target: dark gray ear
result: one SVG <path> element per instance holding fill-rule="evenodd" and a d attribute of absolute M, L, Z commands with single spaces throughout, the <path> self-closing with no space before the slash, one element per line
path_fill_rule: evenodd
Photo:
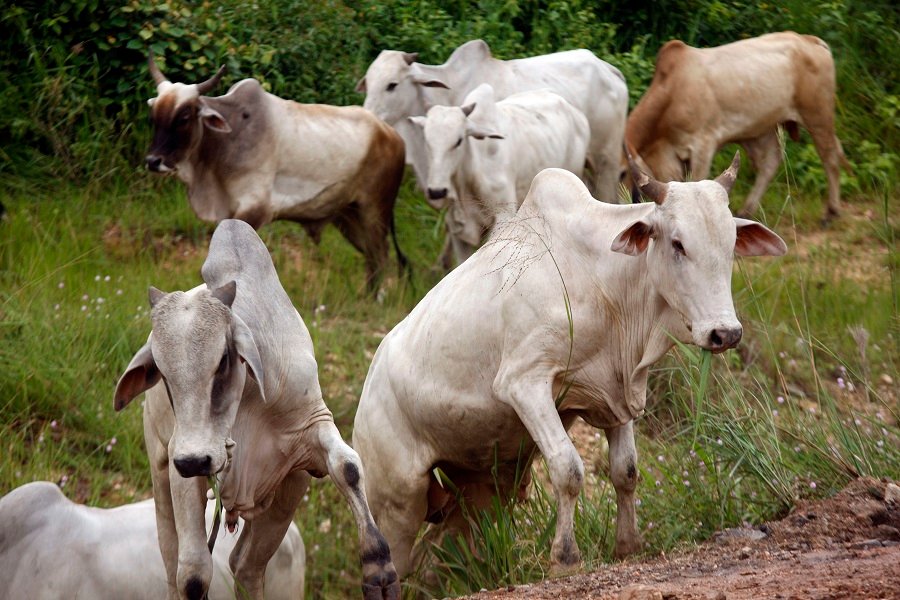
<path fill-rule="evenodd" d="M 240 358 L 248 367 L 248 375 L 257 382 L 262 400 L 266 401 L 265 395 L 264 376 L 260 354 L 253 335 L 250 329 L 237 314 L 232 313 L 233 325 L 232 334 L 236 349 Z"/>
<path fill-rule="evenodd" d="M 123 409 L 131 400 L 152 387 L 160 380 L 160 374 L 152 355 L 150 343 L 149 341 L 134 356 L 117 384 L 114 397 L 114 407 L 117 412 Z"/>
<path fill-rule="evenodd" d="M 211 291 L 212 296 L 219 300 L 227 307 L 231 308 L 236 295 L 236 281 L 232 280 L 222 286 Z"/>
<path fill-rule="evenodd" d="M 156 305 L 167 293 L 158 289 L 153 286 L 150 286 L 148 291 L 149 301 L 151 308 L 156 306 Z"/>

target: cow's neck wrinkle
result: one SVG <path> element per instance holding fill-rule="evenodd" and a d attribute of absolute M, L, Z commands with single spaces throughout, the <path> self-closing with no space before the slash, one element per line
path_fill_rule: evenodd
<path fill-rule="evenodd" d="M 585 265 L 593 273 L 592 286 L 600 311 L 608 315 L 606 331 L 617 331 L 619 336 L 618 363 L 623 372 L 625 398 L 631 414 L 636 417 L 643 412 L 646 402 L 646 387 L 649 368 L 673 346 L 673 342 L 669 332 L 677 330 L 678 316 L 657 291 L 650 280 L 647 251 L 635 257 L 612 252 L 610 246 L 617 235 L 632 223 L 647 216 L 653 209 L 653 204 L 611 205 L 598 203 L 588 205 L 584 215 L 570 219 L 571 226 L 581 229 L 581 233 L 571 237 L 586 242 L 588 255 L 597 257 L 595 265 Z M 597 233 L 585 236 L 585 229 Z"/>

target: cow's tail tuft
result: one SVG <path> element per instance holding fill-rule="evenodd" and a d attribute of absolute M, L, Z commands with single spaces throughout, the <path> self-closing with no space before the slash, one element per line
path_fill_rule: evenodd
<path fill-rule="evenodd" d="M 401 250 L 398 241 L 396 233 L 394 210 L 391 211 L 390 230 L 391 236 L 398 263 L 398 275 L 401 279 L 405 276 L 407 276 L 414 290 L 415 289 L 412 269 L 408 259 Z"/>

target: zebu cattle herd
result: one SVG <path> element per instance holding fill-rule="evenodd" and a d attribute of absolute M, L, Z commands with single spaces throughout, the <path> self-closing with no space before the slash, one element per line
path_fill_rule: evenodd
<path fill-rule="evenodd" d="M 242 597 L 300 597 L 303 589 L 304 547 L 292 519 L 311 477 L 330 476 L 350 506 L 358 527 L 363 597 L 400 598 L 400 581 L 423 560 L 414 542 L 427 522 L 450 531 L 466 531 L 462 506 L 487 507 L 497 492 L 507 501 L 527 493 L 528 477 L 521 477 L 539 452 L 547 464 L 559 511 L 550 559 L 563 570 L 580 563 L 572 522 L 585 468 L 566 431 L 578 417 L 604 431 L 609 443 L 610 475 L 617 494 L 616 555 L 624 556 L 640 548 L 634 499 L 638 476 L 633 421 L 645 411 L 648 370 L 678 341 L 720 353 L 739 344 L 742 333 L 731 296 L 732 256 L 780 256 L 788 250 L 781 238 L 758 222 L 732 216 L 728 199 L 741 158 L 712 181 L 706 178 L 714 152 L 732 141 L 744 147 L 759 174 L 741 216 L 754 212 L 780 161 L 779 124 L 795 138 L 800 124 L 810 131 L 829 180 L 828 218 L 839 212 L 838 166 L 846 161 L 834 131 L 834 64 L 826 44 L 816 38 L 785 31 L 706 50 L 671 41 L 661 49 L 651 86 L 629 117 L 627 87 L 621 72 L 584 49 L 502 62 L 481 39 L 462 44 L 443 65 L 422 65 L 413 53 L 384 50 L 356 86 L 366 94 L 364 108 L 300 104 L 268 94 L 253 78 L 235 83 L 224 96 L 209 97 L 224 71 L 200 84 L 172 83 L 149 61 L 158 95 L 149 101 L 156 134 L 146 160 L 148 170 L 175 175 L 187 185 L 189 202 L 200 219 L 218 222 L 197 288 L 167 293 L 150 287 L 152 331 L 119 379 L 114 395 L 116 411 L 144 393 L 144 435 L 151 466 L 154 501 L 105 510 L 75 506 L 50 484 L 31 483 L 0 498 L 0 520 L 17 525 L 2 532 L 0 576 L 21 597 Z M 279 218 L 298 221 L 315 241 L 331 222 L 364 257 L 369 292 L 382 285 L 391 235 L 401 269 L 407 263 L 394 237 L 394 202 L 407 163 L 428 203 L 445 213 L 447 239 L 441 263 L 457 264 L 383 340 L 371 363 L 357 410 L 351 447 L 342 440 L 322 396 L 312 341 L 255 229 Z M 225 542 L 207 541 L 210 478 L 215 478 L 224 511 Z M 47 557 L 63 551 L 80 558 L 40 584 L 23 570 L 54 568 Z M 616 186 L 621 180 L 653 202 L 616 206 Z"/>

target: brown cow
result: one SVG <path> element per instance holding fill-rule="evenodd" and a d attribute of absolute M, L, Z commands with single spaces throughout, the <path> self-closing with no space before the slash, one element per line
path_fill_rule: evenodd
<path fill-rule="evenodd" d="M 150 171 L 176 174 L 188 187 L 189 202 L 199 218 L 210 222 L 235 217 L 257 228 L 279 218 L 299 222 L 317 244 L 324 226 L 333 222 L 349 242 L 365 256 L 368 288 L 374 292 L 388 259 L 387 233 L 391 233 L 401 268 L 408 263 L 397 245 L 393 219 L 394 201 L 403 176 L 405 151 L 403 142 L 393 129 L 361 107 L 295 103 L 265 92 L 257 79 L 245 79 L 233 85 L 224 97 L 203 96 L 218 84 L 225 67 L 204 83 L 189 85 L 167 81 L 150 55 L 149 64 L 159 95 L 149 100 L 155 134 L 145 162 Z"/>
<path fill-rule="evenodd" d="M 649 88 L 627 120 L 626 140 L 632 152 L 639 155 L 647 169 L 662 181 L 702 179 L 708 175 L 714 153 L 726 143 L 737 143 L 744 147 L 757 170 L 756 181 L 739 214 L 753 214 L 782 159 L 776 126 L 783 125 L 794 140 L 798 139 L 798 125 L 802 125 L 810 132 L 828 178 L 829 196 L 825 219 L 838 215 L 840 203 L 839 163 L 849 167 L 834 129 L 835 71 L 833 59 L 827 44 L 819 38 L 787 31 L 769 34 L 713 48 L 697 49 L 676 40 L 666 43 L 658 53 L 654 77 Z"/>

